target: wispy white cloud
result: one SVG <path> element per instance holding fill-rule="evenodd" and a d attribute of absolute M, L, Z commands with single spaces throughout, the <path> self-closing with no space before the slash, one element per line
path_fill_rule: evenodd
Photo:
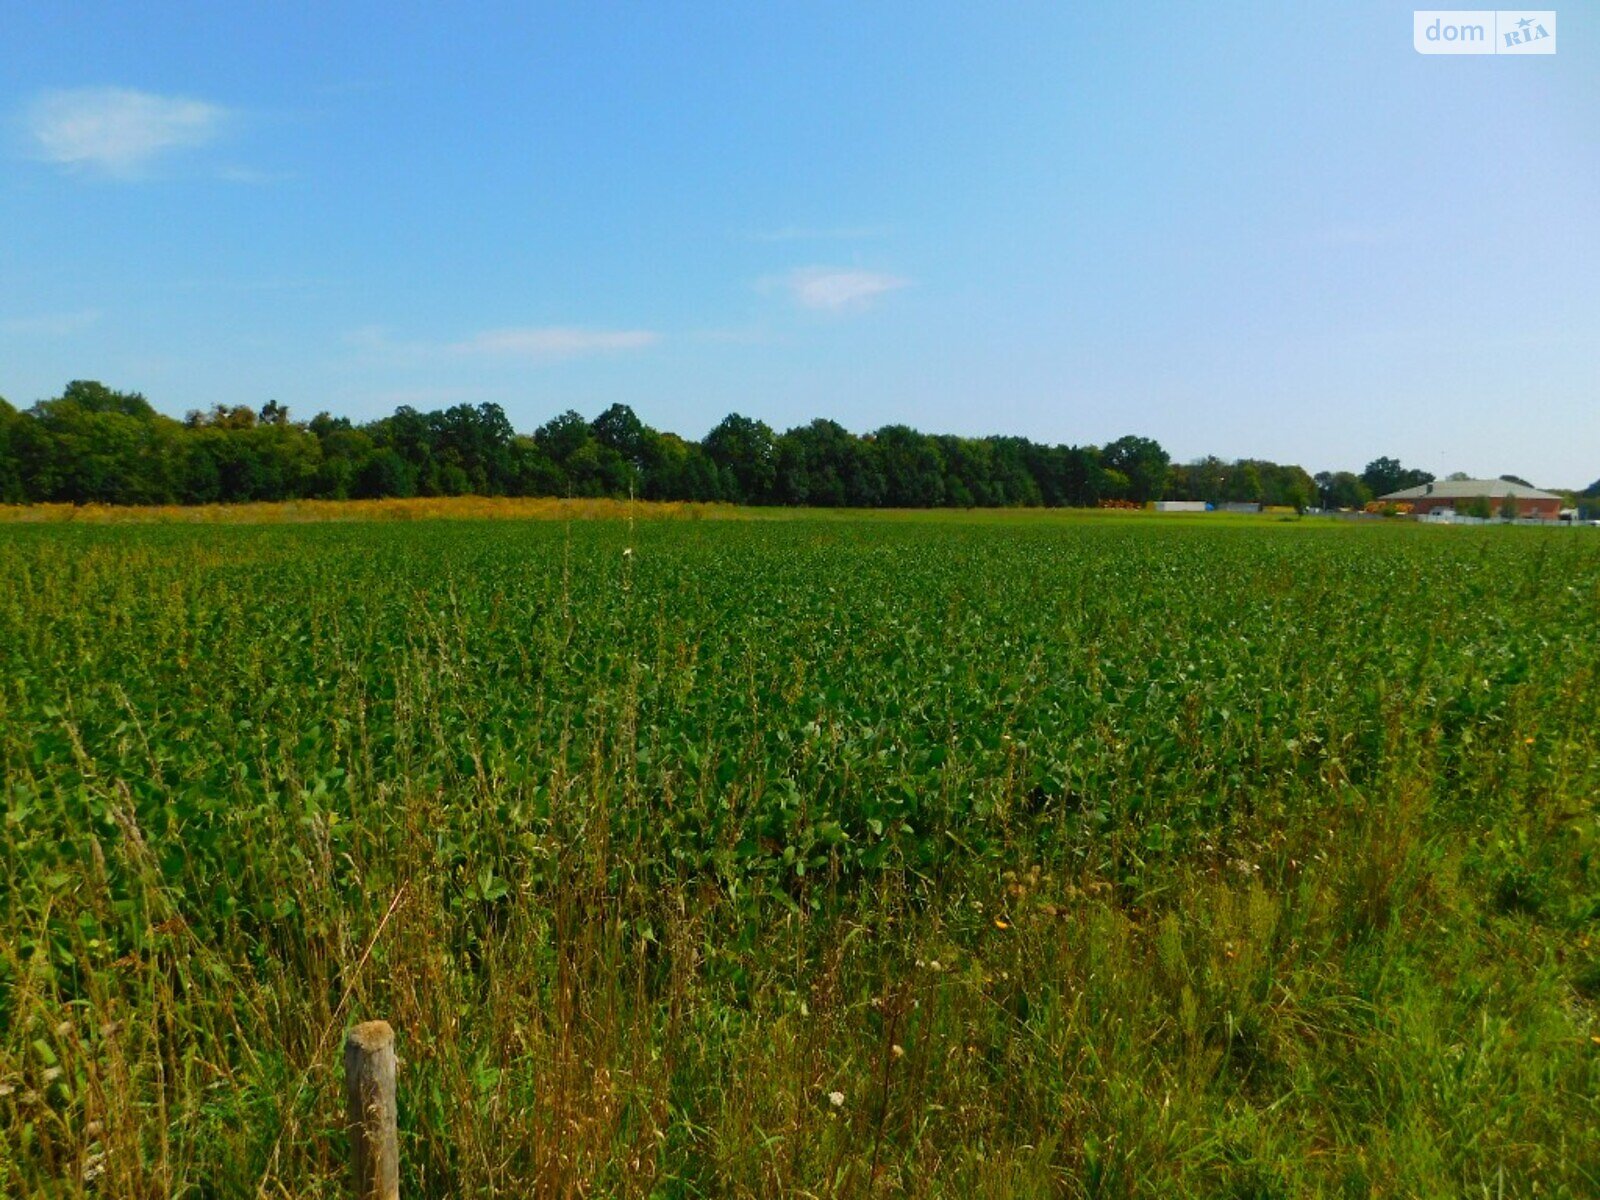
<path fill-rule="evenodd" d="M 790 225 L 773 229 L 747 232 L 742 235 L 746 240 L 757 242 L 781 242 L 835 240 L 864 240 L 885 237 L 891 232 L 886 226 L 857 226 L 815 227 Z"/>
<path fill-rule="evenodd" d="M 865 308 L 885 294 L 907 287 L 911 281 L 895 275 L 858 269 L 813 266 L 796 269 L 783 276 L 767 279 L 762 282 L 768 289 L 775 286 L 786 291 L 803 307 L 814 310 L 839 311 Z"/>
<path fill-rule="evenodd" d="M 165 155 L 211 143 L 222 131 L 230 114 L 220 106 L 189 98 L 166 96 L 125 88 L 95 87 L 44 92 L 35 98 L 23 114 L 26 130 L 40 158 L 71 168 L 87 169 L 121 177 L 136 176 Z"/>
<path fill-rule="evenodd" d="M 100 310 L 88 309 L 74 312 L 43 314 L 0 320 L 0 332 L 10 336 L 48 338 L 65 337 L 86 330 L 99 322 L 101 315 Z"/>
<path fill-rule="evenodd" d="M 647 348 L 662 341 L 659 332 L 640 329 L 599 329 L 564 326 L 513 327 L 484 330 L 452 342 L 395 341 L 379 327 L 369 327 L 352 332 L 347 339 L 350 344 L 397 359 L 416 361 L 446 358 L 548 362 L 587 356 L 619 353 Z"/>

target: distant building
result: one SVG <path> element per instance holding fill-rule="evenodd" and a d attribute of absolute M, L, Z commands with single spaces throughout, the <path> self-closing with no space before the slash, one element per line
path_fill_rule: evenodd
<path fill-rule="evenodd" d="M 1562 506 L 1561 497 L 1525 485 L 1503 480 L 1470 480 L 1443 480 L 1397 491 L 1378 498 L 1383 504 L 1409 504 L 1412 512 L 1420 516 L 1436 513 L 1466 511 L 1487 501 L 1488 516 L 1501 517 L 1508 503 L 1515 506 L 1515 516 L 1520 519 L 1557 520 Z"/>

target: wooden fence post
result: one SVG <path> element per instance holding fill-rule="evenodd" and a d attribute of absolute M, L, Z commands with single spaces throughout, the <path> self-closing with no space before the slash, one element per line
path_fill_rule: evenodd
<path fill-rule="evenodd" d="M 386 1021 L 367 1021 L 348 1030 L 344 1053 L 348 1130 L 352 1153 L 356 1200 L 398 1200 L 398 1151 L 396 1098 L 396 1060 L 393 1029 Z"/>

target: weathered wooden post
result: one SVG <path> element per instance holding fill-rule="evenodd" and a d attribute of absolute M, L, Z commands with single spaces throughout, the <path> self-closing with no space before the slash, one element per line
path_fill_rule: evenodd
<path fill-rule="evenodd" d="M 356 1200 L 398 1200 L 398 1150 L 396 1097 L 396 1060 L 393 1029 L 386 1021 L 369 1021 L 351 1028 L 347 1033 L 344 1055 L 347 1103 L 347 1124 L 353 1160 Z"/>

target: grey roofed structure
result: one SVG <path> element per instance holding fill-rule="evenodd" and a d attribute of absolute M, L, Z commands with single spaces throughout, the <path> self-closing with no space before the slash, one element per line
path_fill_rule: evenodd
<path fill-rule="evenodd" d="M 1426 498 L 1444 500 L 1471 500 L 1482 498 L 1497 500 L 1512 497 L 1517 499 L 1554 501 L 1561 499 L 1554 494 L 1506 480 L 1442 480 L 1389 493 L 1379 498 L 1384 501 L 1412 501 Z"/>

